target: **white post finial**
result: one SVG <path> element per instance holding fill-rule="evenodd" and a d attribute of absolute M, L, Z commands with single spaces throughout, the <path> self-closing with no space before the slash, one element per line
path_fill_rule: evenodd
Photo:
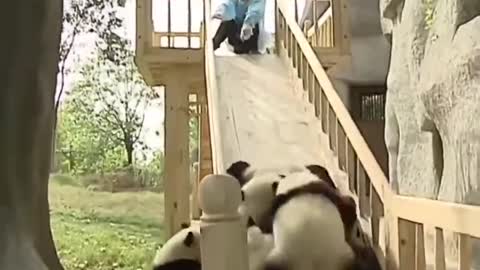
<path fill-rule="evenodd" d="M 199 204 L 203 212 L 200 225 L 201 237 L 201 258 L 203 270 L 248 270 L 247 238 L 246 233 L 246 227 L 239 214 L 238 209 L 241 199 L 240 185 L 233 177 L 226 175 L 208 175 L 201 181 L 199 189 Z"/>

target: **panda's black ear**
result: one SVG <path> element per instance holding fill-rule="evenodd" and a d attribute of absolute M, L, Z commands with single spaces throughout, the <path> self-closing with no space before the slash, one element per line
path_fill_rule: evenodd
<path fill-rule="evenodd" d="M 277 182 L 273 182 L 272 185 L 272 189 L 273 193 L 276 193 L 278 186 L 279 183 Z"/>
<path fill-rule="evenodd" d="M 336 189 L 336 186 L 333 180 L 330 176 L 328 171 L 325 167 L 315 164 L 310 164 L 312 165 L 307 165 L 306 168 L 307 169 L 313 174 L 317 176 L 319 179 L 323 180 L 327 183 L 332 187 Z"/>
<path fill-rule="evenodd" d="M 226 171 L 227 173 L 228 174 L 232 176 L 238 180 L 240 184 L 240 186 L 243 186 L 248 180 L 250 180 L 245 177 L 245 172 L 250 166 L 251 165 L 247 162 L 241 160 L 233 163 L 230 166 Z"/>
<path fill-rule="evenodd" d="M 187 228 L 191 226 L 187 223 L 182 223 L 181 226 L 182 229 L 186 229 Z"/>
<path fill-rule="evenodd" d="M 247 227 L 255 226 L 256 225 L 255 222 L 251 216 L 250 216 L 248 220 Z"/>
<path fill-rule="evenodd" d="M 183 242 L 184 242 L 185 246 L 190 247 L 194 242 L 194 236 L 193 232 L 189 231 Z"/>

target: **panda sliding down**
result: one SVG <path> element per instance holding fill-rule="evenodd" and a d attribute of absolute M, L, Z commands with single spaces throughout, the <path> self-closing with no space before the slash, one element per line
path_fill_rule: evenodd
<path fill-rule="evenodd" d="M 317 269 L 328 270 L 382 270 L 374 252 L 361 228 L 356 215 L 356 205 L 354 200 L 349 196 L 342 195 L 325 181 L 318 181 L 309 174 L 304 172 L 289 174 L 279 182 L 272 209 L 273 221 L 274 248 L 268 256 L 265 263 L 265 270 L 313 270 Z"/>
<path fill-rule="evenodd" d="M 271 168 L 256 168 L 252 167 L 249 163 L 245 161 L 240 160 L 231 164 L 229 168 L 225 171 L 230 175 L 237 179 L 242 187 L 251 180 L 253 180 L 255 176 L 259 175 L 270 174 L 274 173 L 281 176 L 292 173 L 296 172 L 300 172 L 308 170 L 311 173 L 315 175 L 320 179 L 329 183 L 332 187 L 336 189 L 334 182 L 325 168 L 319 165 L 315 164 L 305 165 L 306 166 L 294 165 L 286 166 L 282 168 L 273 167 Z"/>
<path fill-rule="evenodd" d="M 275 196 L 277 185 L 285 176 L 297 172 L 303 172 L 312 176 L 317 180 L 322 180 L 328 183 L 332 188 L 336 189 L 335 185 L 326 169 L 318 165 L 296 166 L 286 166 L 282 168 L 254 168 L 248 162 L 242 161 L 236 161 L 227 170 L 226 172 L 238 180 L 242 188 L 242 203 L 239 209 L 240 214 L 245 218 L 252 217 L 254 221 L 264 233 L 272 233 L 272 222 L 270 214 L 270 209 Z"/>
<path fill-rule="evenodd" d="M 352 215 L 349 210 L 352 205 L 345 197 L 339 197 L 335 187 L 327 172 L 323 167 L 315 165 L 277 170 L 251 170 L 249 163 L 245 168 L 250 171 L 242 189 L 244 200 L 252 203 L 245 208 L 245 213 L 254 213 L 258 217 L 266 217 L 265 221 L 274 227 L 275 241 L 272 234 L 265 234 L 256 226 L 253 218 L 249 218 L 247 234 L 248 243 L 249 265 L 249 270 L 293 270 L 316 269 L 315 265 L 320 265 L 322 270 L 381 270 L 373 248 L 364 245 L 368 240 L 362 239 L 364 235 L 356 218 L 356 212 Z M 200 238 L 199 227 L 185 225 L 183 229 L 167 241 L 155 258 L 153 270 L 200 270 Z M 317 259 L 316 249 L 323 250 L 323 260 Z M 295 226 L 302 226 L 301 219 L 305 219 L 303 224 L 312 224 L 306 230 Z M 325 268 L 326 264 L 334 264 L 335 260 L 340 268 Z M 315 202 L 324 208 L 316 208 L 313 212 L 311 202 Z M 331 230 L 337 237 L 318 237 L 324 235 L 328 235 Z M 272 204 L 274 209 L 273 220 L 269 217 Z M 246 175 L 244 170 L 237 174 L 241 177 Z M 302 205 L 301 197 L 306 197 Z M 324 213 L 317 210 L 325 208 Z M 353 200 L 353 209 L 357 208 Z M 310 187 L 310 182 L 314 182 L 313 187 Z M 255 206 L 264 204 L 259 209 Z M 268 195 L 266 200 L 262 195 Z M 301 238 L 309 241 L 302 242 Z M 300 209 L 291 206 L 297 205 Z M 281 176 L 278 172 L 285 173 Z M 316 183 L 321 183 L 319 187 Z"/>
<path fill-rule="evenodd" d="M 333 265 L 340 264 L 329 269 L 381 270 L 380 264 L 372 247 L 369 238 L 363 231 L 357 218 L 355 201 L 349 196 L 341 196 L 327 170 L 319 165 L 293 166 L 281 169 L 253 169 L 247 162 L 237 161 L 230 166 L 227 173 L 237 178 L 242 186 L 242 193 L 243 201 L 239 211 L 243 214 L 252 216 L 264 232 L 272 232 L 272 224 L 276 219 L 277 227 L 274 238 L 290 236 L 290 241 L 286 240 L 283 249 L 276 244 L 275 249 L 269 257 L 267 267 L 282 269 L 302 269 L 302 263 L 298 266 L 287 267 L 286 259 L 289 250 L 297 251 L 304 250 L 304 243 L 300 240 L 302 236 L 309 239 L 308 231 L 313 237 L 327 235 L 331 238 L 317 237 L 315 241 L 310 241 L 306 248 L 312 250 L 323 247 L 327 250 L 323 253 L 327 258 L 320 263 L 325 268 L 324 262 L 331 261 Z M 315 210 L 316 216 L 310 217 L 312 207 L 315 203 L 319 205 Z M 305 231 L 302 227 L 296 227 L 311 223 L 311 227 Z M 330 248 L 337 244 L 337 252 L 332 254 Z M 295 260 L 293 255 L 292 261 L 301 263 L 301 259 Z M 321 230 L 317 223 L 324 226 L 325 230 Z M 273 216 L 269 210 L 273 206 Z M 324 245 L 325 241 L 333 245 Z M 277 216 L 278 212 L 286 212 Z M 299 218 L 291 218 L 296 214 Z M 326 233 L 331 229 L 333 233 Z M 294 231 L 299 228 L 303 229 Z"/>
<path fill-rule="evenodd" d="M 342 218 L 335 204 L 326 197 L 311 193 L 305 187 L 322 186 L 326 183 L 308 177 L 303 173 L 295 173 L 288 176 L 279 183 L 277 190 L 277 195 L 272 209 L 273 221 L 274 248 L 269 255 L 266 261 L 265 270 L 285 270 L 289 269 L 302 270 L 312 270 L 316 269 L 333 270 L 344 269 L 345 262 L 353 260 L 354 256 L 353 251 L 345 240 L 345 233 Z"/>

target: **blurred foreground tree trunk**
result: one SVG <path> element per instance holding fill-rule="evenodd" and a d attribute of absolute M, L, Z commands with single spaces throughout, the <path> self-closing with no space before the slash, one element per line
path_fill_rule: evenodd
<path fill-rule="evenodd" d="M 40 0 L 35 2 L 20 0 L 4 2 L 0 11 L 0 30 L 4 37 L 0 43 L 0 122 L 1 126 L 0 139 L 0 148 L 2 152 L 0 159 L 0 270 L 64 270 L 57 255 L 51 233 L 48 197 L 48 185 L 54 117 L 54 99 L 58 68 L 63 0 Z"/>

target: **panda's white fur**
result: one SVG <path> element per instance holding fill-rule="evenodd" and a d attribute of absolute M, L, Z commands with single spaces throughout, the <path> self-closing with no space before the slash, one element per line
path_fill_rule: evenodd
<path fill-rule="evenodd" d="M 267 256 L 272 249 L 274 245 L 273 238 L 272 234 L 266 234 L 261 231 L 259 227 L 255 225 L 248 226 L 247 235 L 248 250 L 249 262 L 249 270 L 259 270 L 263 269 L 264 263 Z"/>
<path fill-rule="evenodd" d="M 242 196 L 243 200 L 239 208 L 240 214 L 245 218 L 252 217 L 255 223 L 265 232 L 270 232 L 271 230 L 272 222 L 270 214 L 270 210 L 274 199 L 278 183 L 287 181 L 289 180 L 284 177 L 291 178 L 290 175 L 300 174 L 306 178 L 313 181 L 317 181 L 321 180 L 318 176 L 312 173 L 304 166 L 292 166 L 290 167 L 280 168 L 275 171 L 274 169 L 262 170 L 257 171 L 254 175 L 242 188 Z M 292 182 L 291 184 L 298 185 L 298 183 Z"/>
<path fill-rule="evenodd" d="M 194 261 L 200 263 L 200 226 L 190 226 L 179 231 L 169 239 L 166 242 L 157 252 L 153 262 L 154 269 L 185 269 L 185 266 L 180 267 L 176 267 L 175 263 L 184 260 Z M 189 269 L 197 269 L 197 267 L 189 267 Z M 162 267 L 167 265 L 167 264 L 171 267 Z"/>
<path fill-rule="evenodd" d="M 259 227 L 263 228 L 272 222 L 268 218 L 268 214 L 275 195 L 275 188 L 283 176 L 276 173 L 263 173 L 253 177 L 253 178 L 242 187 L 242 198 L 243 200 L 239 208 L 239 213 L 246 219 L 251 216 L 255 223 L 259 225 Z"/>
<path fill-rule="evenodd" d="M 227 168 L 226 172 L 238 180 L 241 186 L 245 185 L 247 183 L 257 176 L 265 174 L 277 173 L 278 174 L 288 174 L 292 172 L 305 170 L 305 166 L 301 165 L 294 165 L 288 164 L 290 165 L 276 166 L 254 166 L 247 162 L 242 160 L 239 160 L 234 162 Z"/>
<path fill-rule="evenodd" d="M 353 250 L 345 240 L 344 226 L 338 209 L 328 198 L 314 194 L 302 194 L 292 198 L 280 206 L 276 211 L 273 221 L 273 231 L 275 247 L 268 256 L 266 263 L 266 269 L 284 269 L 307 270 L 317 269 L 334 270 L 342 269 L 343 265 L 354 258 Z M 277 195 L 284 194 L 295 188 L 319 180 L 308 172 L 301 172 L 288 175 L 278 184 Z"/>

